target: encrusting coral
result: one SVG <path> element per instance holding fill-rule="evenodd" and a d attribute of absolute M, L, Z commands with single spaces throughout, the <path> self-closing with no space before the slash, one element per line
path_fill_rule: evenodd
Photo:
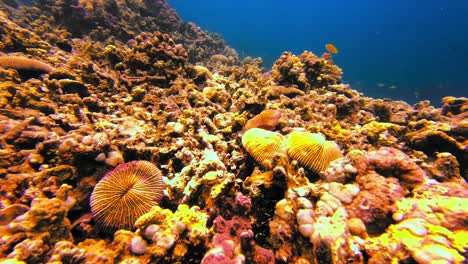
<path fill-rule="evenodd" d="M 370 152 L 363 156 L 357 160 L 355 166 L 357 169 L 359 174 L 364 174 L 368 171 L 374 171 L 385 176 L 392 176 L 398 178 L 404 185 L 411 186 L 422 183 L 427 179 L 425 172 L 404 153 L 394 148 L 383 147 L 378 150 Z"/>
<path fill-rule="evenodd" d="M 207 214 L 195 206 L 190 208 L 184 204 L 179 205 L 174 213 L 167 209 L 163 209 L 158 206 L 153 207 L 149 212 L 141 216 L 135 223 L 138 230 L 147 243 L 146 249 L 138 254 L 146 254 L 158 259 L 168 258 L 168 252 L 171 252 L 173 259 L 182 260 L 187 258 L 185 255 L 190 253 L 190 251 L 206 242 L 207 237 L 209 232 L 206 226 L 208 219 Z"/>
<path fill-rule="evenodd" d="M 219 215 L 213 221 L 213 229 L 215 233 L 211 244 L 211 249 L 206 252 L 201 262 L 205 264 L 218 263 L 259 263 L 264 264 L 271 263 L 275 263 L 273 253 L 269 250 L 262 247 L 256 244 L 254 238 L 255 235 L 247 216 L 251 210 L 252 203 L 249 198 L 241 194 L 236 194 L 234 201 L 233 208 L 236 214 L 232 216 L 230 220 L 226 220 L 223 216 Z"/>
<path fill-rule="evenodd" d="M 426 100 L 410 105 L 401 101 L 369 98 L 349 85 L 340 83 L 342 73 L 327 52 L 320 57 L 307 50 L 298 56 L 288 52 L 280 56 L 271 70 L 262 68 L 262 59 L 247 57 L 243 60 L 217 35 L 206 32 L 193 23 L 184 23 L 164 0 L 136 1 L 74 1 L 39 0 L 23 7 L 18 0 L 0 2 L 0 49 L 3 65 L 0 70 L 0 263 L 219 263 L 451 263 L 465 263 L 467 255 L 467 130 L 468 98 L 445 97 L 439 109 Z M 14 68 L 6 68 L 12 55 L 29 64 L 32 58 L 47 64 L 31 78 Z"/>

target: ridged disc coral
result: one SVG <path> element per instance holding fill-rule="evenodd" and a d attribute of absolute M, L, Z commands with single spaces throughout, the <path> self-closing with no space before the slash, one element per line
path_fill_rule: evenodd
<path fill-rule="evenodd" d="M 313 133 L 298 131 L 292 131 L 287 137 L 287 153 L 290 158 L 298 161 L 303 166 L 315 173 L 317 173 L 327 168 L 330 162 L 343 156 L 340 149 L 336 143 L 332 141 L 327 141 L 322 135 Z"/>
<path fill-rule="evenodd" d="M 135 221 L 142 215 L 148 212 L 153 206 L 157 205 L 163 196 L 164 184 L 160 170 L 153 164 L 147 161 L 133 161 L 118 166 L 113 170 L 105 175 L 97 184 L 94 189 L 90 199 L 91 210 L 95 221 L 105 229 L 131 229 Z"/>
<path fill-rule="evenodd" d="M 258 162 L 268 170 L 278 165 L 287 163 L 287 156 L 286 149 L 285 140 L 284 136 L 278 133 L 259 128 L 252 128 L 246 131 L 242 137 L 242 144 L 249 154 Z"/>

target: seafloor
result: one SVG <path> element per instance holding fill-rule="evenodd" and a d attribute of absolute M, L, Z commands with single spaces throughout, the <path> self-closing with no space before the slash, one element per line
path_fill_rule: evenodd
<path fill-rule="evenodd" d="M 2 0 L 0 9 L 0 263 L 360 263 L 463 263 L 468 255 L 468 194 L 466 181 L 468 174 L 468 98 L 445 97 L 439 109 L 424 100 L 412 106 L 402 101 L 369 98 L 341 82 L 342 70 L 333 63 L 331 54 L 316 55 L 305 50 L 301 55 L 284 52 L 270 71 L 263 69 L 259 58 L 238 59 L 237 52 L 227 46 L 220 36 L 208 33 L 191 23 L 184 23 L 164 0 L 127 1 L 71 0 L 36 0 L 32 6 L 21 6 L 22 1 Z"/>

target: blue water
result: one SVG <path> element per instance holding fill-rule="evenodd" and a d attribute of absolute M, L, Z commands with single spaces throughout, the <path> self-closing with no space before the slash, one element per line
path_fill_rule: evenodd
<path fill-rule="evenodd" d="M 417 1 L 399 0 L 385 1 L 365 0 L 357 1 L 335 0 L 325 1 L 303 0 L 290 1 L 260 0 L 217 1 L 209 0 L 188 1 L 184 0 L 168 0 L 169 4 L 177 11 L 184 21 L 191 21 L 208 31 L 221 34 L 231 47 L 235 48 L 241 56 L 262 57 L 267 71 L 283 51 L 291 51 L 298 55 L 304 50 L 309 50 L 320 56 L 325 50 L 324 45 L 332 42 L 341 51 L 333 57 L 336 64 L 344 70 L 344 82 L 368 96 L 404 100 L 411 103 L 427 99 L 439 106 L 442 96 L 468 96 L 468 0 L 436 0 Z"/>

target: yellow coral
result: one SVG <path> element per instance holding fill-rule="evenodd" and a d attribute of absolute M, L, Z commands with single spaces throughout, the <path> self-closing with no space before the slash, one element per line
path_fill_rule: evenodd
<path fill-rule="evenodd" d="M 181 204 L 178 208 L 174 215 L 174 219 L 176 219 L 186 225 L 189 231 L 188 236 L 190 242 L 196 245 L 204 241 L 209 232 L 210 231 L 206 228 L 206 224 L 208 219 L 208 215 L 195 206 L 190 208 L 185 204 Z"/>
<path fill-rule="evenodd" d="M 306 132 L 294 131 L 287 136 L 287 152 L 291 159 L 295 159 L 303 166 L 316 173 L 321 171 L 328 167 L 329 163 L 336 159 L 342 157 L 341 151 L 336 143 L 332 141 L 326 141 L 324 137 L 320 134 Z"/>
<path fill-rule="evenodd" d="M 376 145 L 380 146 L 383 145 L 388 145 L 397 143 L 399 141 L 397 137 L 403 133 L 406 128 L 404 126 L 400 126 L 395 124 L 383 122 L 372 121 L 364 126 L 357 131 L 362 134 L 366 134 L 369 140 Z"/>
<path fill-rule="evenodd" d="M 398 211 L 394 216 L 397 220 L 401 220 L 405 218 L 410 218 L 412 214 L 418 214 L 425 213 L 425 219 L 431 223 L 447 227 L 455 225 L 450 219 L 457 219 L 461 217 L 466 217 L 468 214 L 468 199 L 466 198 L 439 196 L 441 197 L 434 197 L 431 199 L 405 199 L 397 203 Z"/>
<path fill-rule="evenodd" d="M 204 242 L 209 232 L 208 228 L 206 226 L 208 219 L 208 215 L 196 206 L 190 207 L 186 204 L 180 204 L 174 213 L 167 209 L 164 209 L 158 206 L 154 206 L 150 211 L 142 216 L 136 221 L 135 226 L 140 229 L 143 229 L 152 224 L 156 224 L 160 227 L 158 232 L 163 236 L 172 236 L 177 240 L 182 233 L 183 230 L 187 229 L 187 238 L 191 244 L 196 245 Z M 160 253 L 159 249 L 149 249 L 151 250 L 155 250 Z"/>
<path fill-rule="evenodd" d="M 352 134 L 352 130 L 344 128 L 343 128 L 337 120 L 334 120 L 332 123 L 331 132 L 327 134 L 332 140 L 338 140 L 345 141 L 350 138 Z"/>
<path fill-rule="evenodd" d="M 458 251 L 462 252 L 466 249 L 468 248 L 468 231 L 464 230 L 459 230 L 455 232 L 454 231 L 453 240 L 453 247 L 457 249 Z"/>
<path fill-rule="evenodd" d="M 278 165 L 283 165 L 287 163 L 286 144 L 284 136 L 278 133 L 266 130 L 259 128 L 253 128 L 245 132 L 242 138 L 242 144 L 246 150 L 250 153 L 255 160 L 261 164 L 267 169 L 271 169 Z"/>
<path fill-rule="evenodd" d="M 388 228 L 386 233 L 376 238 L 370 239 L 366 245 L 366 249 L 381 254 L 388 252 L 392 257 L 394 261 L 402 259 L 408 251 L 418 263 L 462 263 L 465 259 L 459 252 L 464 252 L 463 242 L 467 239 L 460 239 L 460 234 L 456 235 L 446 228 L 432 224 L 423 219 L 412 218 L 401 222 Z"/>
<path fill-rule="evenodd" d="M 167 221 L 167 219 L 171 218 L 172 216 L 172 211 L 168 209 L 161 208 L 160 206 L 153 206 L 149 212 L 139 217 L 135 224 L 136 227 L 139 228 L 145 227 L 151 224 L 161 224 Z"/>

